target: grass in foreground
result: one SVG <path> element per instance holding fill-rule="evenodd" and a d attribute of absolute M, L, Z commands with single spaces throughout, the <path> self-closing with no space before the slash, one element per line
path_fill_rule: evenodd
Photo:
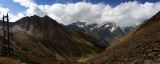
<path fill-rule="evenodd" d="M 21 62 L 13 58 L 5 57 L 0 57 L 0 64 L 21 64 Z"/>

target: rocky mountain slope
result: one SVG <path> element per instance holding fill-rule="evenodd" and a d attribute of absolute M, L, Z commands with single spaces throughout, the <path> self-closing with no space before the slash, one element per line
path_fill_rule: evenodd
<path fill-rule="evenodd" d="M 51 61 L 55 60 L 70 61 L 85 61 L 86 58 L 92 57 L 96 54 L 102 51 L 102 49 L 98 46 L 91 42 L 93 41 L 91 39 L 90 41 L 86 35 L 81 36 L 81 34 L 75 32 L 67 28 L 63 25 L 58 23 L 54 20 L 47 16 L 41 17 L 36 16 L 32 16 L 30 17 L 25 17 L 15 22 L 10 24 L 10 31 L 12 34 L 11 38 L 10 40 L 12 44 L 12 48 L 14 49 L 14 53 L 23 57 L 25 57 L 33 60 L 36 59 L 40 59 L 36 61 L 52 60 Z"/>
<path fill-rule="evenodd" d="M 104 64 L 159 64 L 160 62 L 160 12 L 157 13 L 157 14 L 142 24 L 136 28 L 131 32 L 117 41 L 116 42 L 116 43 L 108 47 L 104 52 L 93 59 L 92 59 L 87 63 Z"/>

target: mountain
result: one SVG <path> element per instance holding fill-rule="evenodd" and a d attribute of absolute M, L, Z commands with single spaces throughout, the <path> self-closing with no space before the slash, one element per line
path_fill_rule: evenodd
<path fill-rule="evenodd" d="M 100 47 L 92 43 L 91 40 L 89 40 L 88 36 L 85 35 L 85 33 L 82 37 L 81 34 L 73 31 L 65 27 L 64 25 L 60 24 L 54 20 L 47 16 L 41 17 L 34 15 L 35 16 L 21 18 L 21 19 L 13 23 L 12 22 L 10 28 L 10 32 L 12 35 L 10 38 L 11 44 L 15 54 L 21 57 L 30 59 L 42 62 L 43 61 L 47 62 L 48 61 L 58 60 L 69 61 L 81 61 L 93 56 L 96 54 L 101 52 L 103 50 Z"/>
<path fill-rule="evenodd" d="M 115 23 L 111 22 L 106 22 L 101 25 L 99 25 L 95 23 L 91 24 L 87 24 L 84 22 L 82 22 L 78 21 L 73 23 L 66 26 L 68 27 L 68 28 L 73 30 L 77 32 L 80 32 L 90 35 L 92 38 L 99 39 L 99 41 L 95 43 L 98 45 L 104 48 L 107 48 L 105 47 L 109 46 L 110 43 L 117 39 L 118 39 L 132 30 L 134 27 L 131 26 L 127 27 L 123 27 L 123 29 L 116 25 Z"/>
<path fill-rule="evenodd" d="M 89 63 L 102 64 L 159 64 L 160 62 L 160 12 L 158 12 L 158 13 L 148 20 L 147 20 L 139 26 L 137 27 L 131 32 L 125 36 L 121 38 L 112 45 L 108 47 L 105 51 L 96 57 L 87 62 Z"/>

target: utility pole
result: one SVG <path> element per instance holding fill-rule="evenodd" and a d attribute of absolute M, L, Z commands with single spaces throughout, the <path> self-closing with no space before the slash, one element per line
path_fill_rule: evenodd
<path fill-rule="evenodd" d="M 5 37 L 5 33 L 6 35 L 5 30 L 5 26 L 4 15 L 3 16 L 3 55 L 6 55 L 6 50 L 5 43 L 6 45 Z"/>
<path fill-rule="evenodd" d="M 3 33 L 4 35 L 3 35 L 3 47 L 5 52 L 7 49 L 8 55 L 10 57 L 10 42 L 9 42 L 9 16 L 8 16 L 8 12 L 6 16 L 3 15 L 3 31 L 4 33 Z M 7 44 L 5 40 L 6 40 L 6 28 L 7 28 Z M 6 54 L 6 52 L 4 54 Z M 5 21 L 6 18 L 6 21 Z M 6 23 L 5 23 L 6 22 Z M 7 24 L 6 24 L 7 23 Z"/>

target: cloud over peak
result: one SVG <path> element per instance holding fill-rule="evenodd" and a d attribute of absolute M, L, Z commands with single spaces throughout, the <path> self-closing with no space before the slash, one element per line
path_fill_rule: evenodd
<path fill-rule="evenodd" d="M 74 22 L 77 21 L 82 21 L 87 23 L 88 24 L 92 23 L 96 23 L 100 24 L 106 22 L 115 22 L 117 25 L 122 26 L 132 26 L 140 24 L 142 21 L 148 19 L 159 11 L 160 11 L 160 2 L 153 3 L 147 2 L 146 2 L 143 4 L 136 1 L 130 2 L 125 2 L 118 5 L 114 7 L 111 6 L 106 4 L 101 3 L 97 4 L 93 4 L 88 2 L 83 2 L 71 3 L 63 4 L 57 3 L 50 5 L 40 5 L 36 4 L 33 0 L 14 0 L 14 2 L 18 3 L 23 6 L 27 8 L 26 9 L 25 13 L 20 13 L 17 15 L 15 16 L 21 16 L 23 17 L 24 15 L 29 16 L 35 15 L 42 16 L 47 15 L 61 23 L 65 24 L 69 24 Z"/>

